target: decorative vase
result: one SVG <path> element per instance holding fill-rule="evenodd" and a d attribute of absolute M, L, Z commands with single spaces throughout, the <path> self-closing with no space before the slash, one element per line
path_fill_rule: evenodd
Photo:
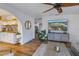
<path fill-rule="evenodd" d="M 56 52 L 60 52 L 60 47 L 59 46 L 55 46 L 55 50 Z"/>

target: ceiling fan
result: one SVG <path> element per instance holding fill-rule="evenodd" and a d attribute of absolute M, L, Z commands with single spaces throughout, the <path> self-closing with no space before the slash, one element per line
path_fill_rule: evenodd
<path fill-rule="evenodd" d="M 46 5 L 51 5 L 53 7 L 43 12 L 44 13 L 46 13 L 51 10 L 55 9 L 59 12 L 57 13 L 62 13 L 63 12 L 62 7 L 66 7 L 79 5 L 79 3 L 42 3 Z"/>

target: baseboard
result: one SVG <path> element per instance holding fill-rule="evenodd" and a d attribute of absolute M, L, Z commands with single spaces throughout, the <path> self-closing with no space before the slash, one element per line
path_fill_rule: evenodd
<path fill-rule="evenodd" d="M 22 44 L 22 45 L 27 44 L 33 41 L 35 39 L 33 39 L 27 42 Z"/>

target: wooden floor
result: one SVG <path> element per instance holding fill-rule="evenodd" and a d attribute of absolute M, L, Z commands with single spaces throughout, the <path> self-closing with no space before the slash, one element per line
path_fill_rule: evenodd
<path fill-rule="evenodd" d="M 10 53 L 12 53 L 13 51 L 15 57 L 16 56 L 32 56 L 35 51 L 36 51 L 39 46 L 40 46 L 41 42 L 37 40 L 33 40 L 33 41 L 23 45 L 20 45 L 16 44 L 16 45 L 8 43 L 0 42 L 0 56 Z M 70 47 L 70 44 L 68 42 L 67 44 L 63 43 L 66 45 L 66 48 Z M 50 41 L 49 40 L 49 42 L 50 42 Z M 51 42 L 52 42 L 52 41 L 51 40 Z M 2 48 L 4 49 L 1 49 Z"/>
<path fill-rule="evenodd" d="M 37 40 L 33 40 L 33 41 L 23 45 L 17 45 L 19 44 L 14 45 L 9 43 L 0 42 L 0 47 L 3 47 L 2 51 L 0 48 L 0 54 L 1 52 L 0 56 L 1 54 L 4 55 L 8 53 L 12 53 L 13 51 L 15 57 L 16 56 L 32 56 L 33 54 L 39 46 L 40 46 L 41 42 Z"/>

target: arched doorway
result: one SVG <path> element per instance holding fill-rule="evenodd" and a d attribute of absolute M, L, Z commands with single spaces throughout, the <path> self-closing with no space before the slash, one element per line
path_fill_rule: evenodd
<path fill-rule="evenodd" d="M 22 45 L 34 39 L 35 38 L 35 34 L 34 29 L 35 31 L 34 24 L 34 18 L 30 16 L 29 15 L 22 12 L 22 11 L 10 4 L 2 3 L 4 4 L 0 4 L 0 8 L 1 8 L 10 12 L 18 18 L 18 20 L 21 25 L 21 30 L 20 28 L 21 32 L 21 38 L 20 42 Z M 27 30 L 25 27 L 25 23 L 28 19 L 29 20 L 31 21 L 31 25 L 32 25 L 30 30 Z M 31 35 L 31 36 L 30 37 L 30 35 Z"/>
<path fill-rule="evenodd" d="M 11 44 L 21 43 L 22 39 L 21 40 L 22 34 L 21 35 L 22 32 L 22 27 L 21 23 L 17 17 L 13 14 L 9 12 L 4 9 L 0 8 L 0 33 L 1 31 L 0 36 L 0 41 L 2 42 L 13 43 Z"/>

